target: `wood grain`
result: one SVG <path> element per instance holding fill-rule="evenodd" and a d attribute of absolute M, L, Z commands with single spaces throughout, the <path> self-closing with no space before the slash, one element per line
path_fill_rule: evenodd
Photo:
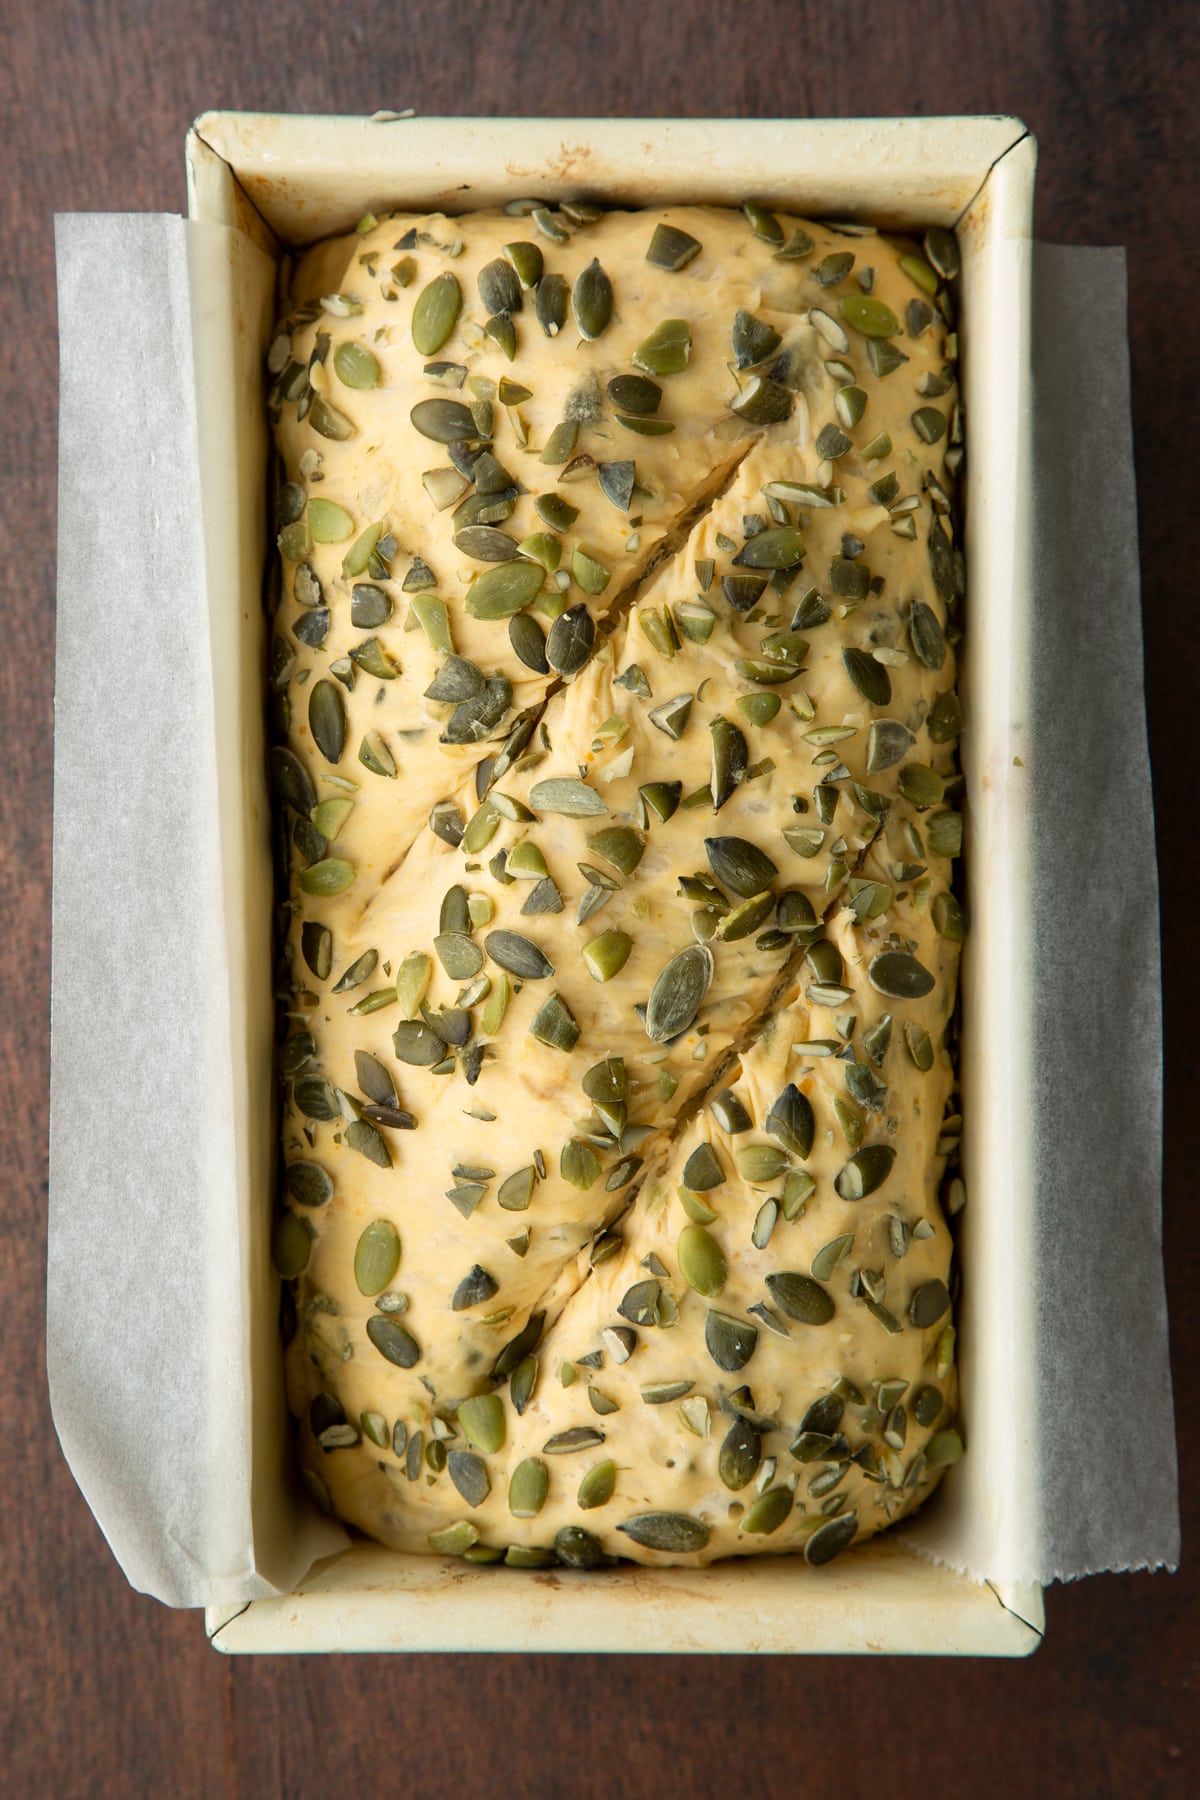
<path fill-rule="evenodd" d="M 1200 1396 L 1194 1303 L 1200 1242 L 1189 1119 L 1199 1079 L 1192 881 L 1196 870 L 1192 735 L 1200 513 L 1192 491 L 1200 335 L 1193 328 L 1197 196 L 1196 13 L 1188 0 L 1138 7 L 1111 0 L 982 0 L 956 7 L 761 0 L 750 8 L 695 0 L 505 0 L 231 8 L 206 0 L 178 9 L 142 0 L 44 4 L 5 7 L 0 82 L 4 183 L 0 356 L 6 463 L 0 486 L 3 778 L 0 787 L 0 1100 L 8 1150 L 0 1210 L 0 1489 L 7 1534 L 0 1574 L 0 1788 L 15 1796 L 309 1796 L 387 1785 L 422 1794 L 557 1796 L 790 1794 L 834 1780 L 843 1795 L 901 1792 L 1149 1796 L 1196 1791 L 1197 1577 L 1101 1577 L 1049 1593 L 1049 1641 L 1028 1665 L 510 1658 L 222 1660 L 207 1647 L 197 1615 L 170 1613 L 127 1589 L 63 1463 L 50 1424 L 42 1358 L 54 581 L 56 357 L 51 215 L 55 210 L 183 209 L 183 132 L 193 115 L 212 107 L 351 113 L 411 105 L 428 114 L 786 115 L 1016 112 L 1041 139 L 1038 233 L 1051 241 L 1127 244 L 1149 704 L 1162 864 L 1168 1000 L 1166 1239 L 1179 1419 L 1193 1419 Z M 1190 1431 L 1181 1441 L 1185 1527 L 1195 1526 L 1200 1456 Z"/>

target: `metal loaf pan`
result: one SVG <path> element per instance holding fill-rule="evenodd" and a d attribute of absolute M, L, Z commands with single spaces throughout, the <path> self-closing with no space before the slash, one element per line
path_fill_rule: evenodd
<path fill-rule="evenodd" d="M 208 113 L 186 140 L 190 217 L 235 228 L 263 251 L 196 274 L 203 332 L 196 346 L 208 425 L 236 443 L 235 531 L 212 549 L 226 576 L 211 587 L 229 616 L 213 627 L 228 659 L 223 688 L 243 716 L 229 765 L 231 791 L 251 797 L 261 792 L 261 573 L 266 547 L 262 358 L 272 314 L 271 270 L 284 250 L 351 227 L 367 209 L 462 211 L 531 194 L 636 207 L 687 202 L 736 206 L 749 195 L 803 215 L 860 218 L 900 230 L 957 224 L 962 248 L 961 326 L 968 446 L 966 500 L 969 626 L 963 669 L 971 937 L 963 963 L 965 1171 L 971 1198 L 960 1239 L 963 1413 L 971 1451 L 934 1496 L 922 1540 L 934 1554 L 964 1508 L 985 1508 L 1016 1541 L 1031 1526 L 1019 1499 L 1034 1478 L 1033 1450 L 1017 1427 L 1032 1374 L 1017 1347 L 1030 1344 L 1019 1254 L 1033 1186 L 1024 1096 L 1029 1090 L 1027 1003 L 1009 976 L 1020 963 L 1028 868 L 1022 807 L 1009 775 L 1022 749 L 1029 580 L 1030 267 L 1035 144 L 1019 120 L 1002 118 L 811 121 L 439 120 L 380 115 L 370 120 Z M 811 1652 L 1025 1655 L 1040 1641 L 1044 1615 L 1039 1587 L 990 1585 L 916 1552 L 893 1532 L 817 1573 L 796 1559 L 756 1557 L 700 1571 L 625 1567 L 598 1580 L 563 1570 L 536 1575 L 387 1552 L 363 1540 L 315 1567 L 290 1596 L 208 1609 L 208 1635 L 224 1651 L 481 1650 Z M 254 1382 L 256 1477 L 265 1529 L 283 1512 L 271 1495 L 286 1478 L 286 1431 L 267 1240 L 271 1145 L 257 1120 L 270 1119 L 269 862 L 262 809 L 247 797 L 239 891 L 228 896 L 244 937 L 246 1057 L 240 1073 L 243 1150 L 262 1200 L 242 1222 Z"/>

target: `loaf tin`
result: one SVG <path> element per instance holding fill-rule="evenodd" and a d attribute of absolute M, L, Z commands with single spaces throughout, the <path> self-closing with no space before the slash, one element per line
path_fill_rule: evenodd
<path fill-rule="evenodd" d="M 227 788 L 244 810 L 241 863 L 230 872 L 227 900 L 245 985 L 238 1129 L 252 1197 L 238 1261 L 252 1327 L 256 1540 L 283 1518 L 289 1438 L 275 1326 L 277 1303 L 267 1249 L 271 1168 L 269 925 L 271 899 L 260 705 L 267 442 L 260 381 L 280 256 L 392 206 L 452 213 L 529 196 L 638 207 L 687 202 L 736 206 L 749 196 L 802 215 L 866 220 L 902 231 L 956 225 L 962 250 L 961 329 L 968 449 L 965 501 L 969 626 L 961 678 L 970 731 L 964 743 L 971 934 L 963 961 L 964 1172 L 971 1199 L 959 1232 L 962 1407 L 969 1454 L 946 1478 L 917 1528 L 922 1554 L 894 1531 L 816 1572 L 796 1558 L 753 1557 L 700 1571 L 623 1566 L 596 1577 L 560 1569 L 531 1573 L 393 1553 L 360 1539 L 314 1568 L 290 1595 L 207 1610 L 208 1637 L 224 1652 L 402 1650 L 899 1653 L 1024 1656 L 1040 1642 L 1044 1615 L 1038 1586 L 993 1583 L 955 1568 L 960 1520 L 983 1507 L 999 1540 L 1019 1546 L 1031 1523 L 1036 1447 L 1020 1429 L 1033 1376 L 1022 1260 L 1034 1194 L 1027 1122 L 1031 1072 L 1028 1002 L 1011 972 L 1024 966 L 1029 851 L 1020 777 L 1031 583 L 1029 442 L 1031 225 L 1036 145 L 1013 118 L 794 121 L 419 119 L 394 113 L 354 119 L 207 113 L 187 136 L 189 216 L 233 228 L 255 247 L 225 261 L 195 265 L 201 428 L 237 450 L 224 460 L 224 528 L 210 540 L 217 689 L 229 696 L 231 731 L 221 734 Z"/>

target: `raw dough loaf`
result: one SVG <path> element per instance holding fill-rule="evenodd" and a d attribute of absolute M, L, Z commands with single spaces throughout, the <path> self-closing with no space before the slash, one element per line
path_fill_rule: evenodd
<path fill-rule="evenodd" d="M 294 269 L 271 359 L 282 573 L 272 658 L 284 913 L 281 954 L 284 1198 L 274 1240 L 285 1289 L 288 1379 L 305 1479 L 320 1502 L 388 1546 L 536 1565 L 623 1556 L 654 1563 L 787 1550 L 820 1562 L 917 1506 L 958 1451 L 949 1236 L 939 1201 L 959 1134 L 950 1043 L 961 913 L 950 884 L 961 837 L 953 641 L 963 571 L 949 495 L 961 455 L 951 304 L 939 276 L 915 243 L 763 213 L 684 208 L 593 216 L 393 216 L 311 250 Z M 928 251 L 947 274 L 954 244 L 941 233 Z"/>

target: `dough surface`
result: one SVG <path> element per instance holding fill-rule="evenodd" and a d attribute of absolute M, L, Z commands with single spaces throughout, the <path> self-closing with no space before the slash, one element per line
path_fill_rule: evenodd
<path fill-rule="evenodd" d="M 793 1550 L 820 1562 L 917 1507 L 959 1451 L 945 1191 L 952 1191 L 960 1128 L 951 1049 L 962 913 L 950 887 L 961 840 L 954 655 L 963 571 L 951 501 L 961 450 L 951 300 L 917 244 L 786 217 L 677 208 L 586 216 L 393 216 L 310 250 L 293 269 L 271 360 L 281 562 L 271 661 L 281 894 L 282 1197 L 274 1250 L 285 1284 L 288 1385 L 305 1479 L 321 1504 L 393 1548 L 586 1566 L 614 1554 L 654 1564 Z M 543 289 L 517 281 L 537 264 L 510 244 L 537 244 Z"/>

